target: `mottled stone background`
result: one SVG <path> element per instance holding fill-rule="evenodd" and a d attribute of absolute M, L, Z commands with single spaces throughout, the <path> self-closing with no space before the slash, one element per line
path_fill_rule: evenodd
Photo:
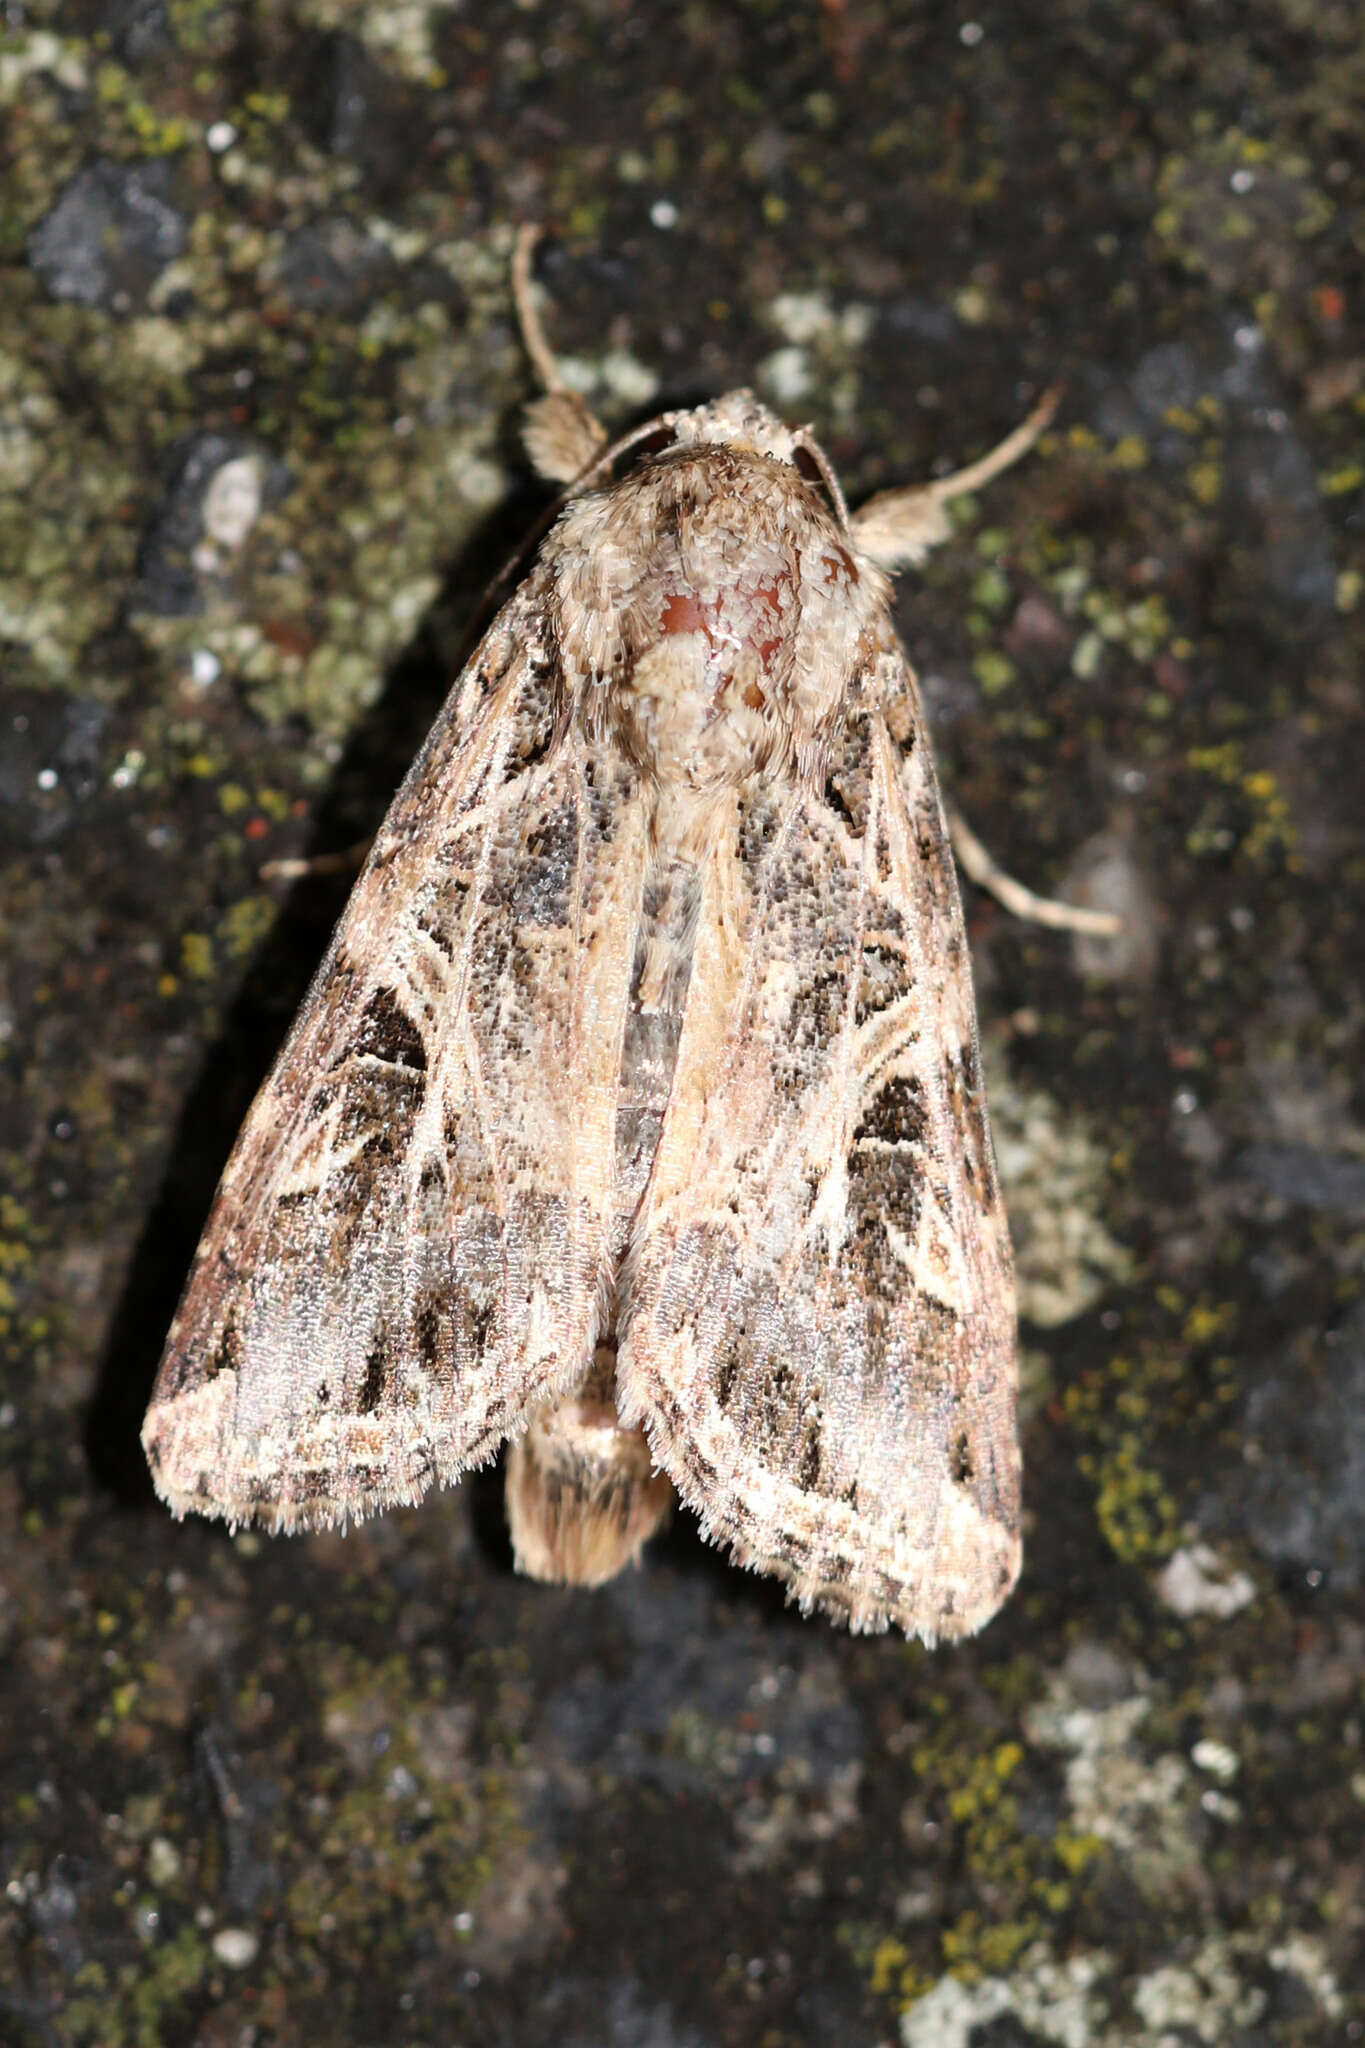
<path fill-rule="evenodd" d="M 0 1332 L 0 2039 L 19 2048 L 461 2043 L 578 2048 L 994 2048 L 1351 2042 L 1364 2034 L 1365 1115 L 1361 1085 L 1365 582 L 1365 33 L 1354 0 L 915 5 L 889 0 L 375 0 L 8 0 L 0 15 Z M 1022 1588 L 981 1640 L 941 1655 L 804 1621 L 677 1526 L 638 1574 L 597 1597 L 551 1593 L 511 1577 L 495 1475 L 349 1536 L 273 1542 L 171 1523 L 148 1496 L 135 1430 L 176 1292 L 235 1125 L 322 948 L 346 882 L 270 883 L 266 861 L 366 835 L 441 697 L 480 587 L 540 505 L 514 434 L 529 377 L 509 317 L 505 259 L 518 219 L 552 227 L 540 264 L 555 341 L 613 422 L 745 380 L 820 430 L 854 497 L 979 452 L 1059 370 L 1069 390 L 1056 430 L 900 597 L 951 789 L 1015 873 L 1121 905 L 1125 939 L 1081 948 L 968 897 L 1004 1171 L 1022 1260 L 1030 1529 Z"/>

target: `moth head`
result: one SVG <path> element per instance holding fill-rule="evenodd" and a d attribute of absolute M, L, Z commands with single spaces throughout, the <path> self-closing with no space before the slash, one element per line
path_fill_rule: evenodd
<path fill-rule="evenodd" d="M 805 437 L 768 409 L 747 389 L 739 389 L 673 418 L 674 439 L 677 445 L 717 444 L 794 464 L 798 445 Z"/>
<path fill-rule="evenodd" d="M 743 387 L 689 411 L 667 416 L 668 445 L 679 448 L 714 446 L 774 459 L 793 468 L 807 485 L 823 496 L 841 524 L 848 524 L 847 509 L 835 474 L 808 427 L 791 427 L 757 399 L 753 392 Z"/>

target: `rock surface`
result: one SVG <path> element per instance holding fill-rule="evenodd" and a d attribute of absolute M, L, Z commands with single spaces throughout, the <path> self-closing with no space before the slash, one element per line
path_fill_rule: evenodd
<path fill-rule="evenodd" d="M 1359 23 L 1348 6 L 1175 10 L 1034 2 L 972 18 L 878 0 L 616 5 L 42 0 L 8 10 L 0 45 L 0 1876 L 0 2038 L 18 2048 L 464 2043 L 474 2048 L 1280 2047 L 1365 2039 L 1362 1387 L 1365 633 L 1365 164 L 1358 145 Z M 1126 943 L 1069 942 L 968 902 L 1024 1279 L 1028 1562 L 1018 1595 L 978 1641 L 938 1655 L 804 1621 L 677 1525 L 638 1573 L 596 1597 L 544 1591 L 510 1574 L 496 1475 L 346 1535 L 276 1542 L 168 1521 L 149 1496 L 136 1431 L 165 1328 L 233 1132 L 321 953 L 345 880 L 272 885 L 267 861 L 366 837 L 441 698 L 484 583 L 546 503 L 518 456 L 515 409 L 532 390 L 507 302 L 511 232 L 527 217 L 553 228 L 539 263 L 554 343 L 612 421 L 748 381 L 815 422 L 853 500 L 990 446 L 1059 372 L 1069 389 L 1055 432 L 900 592 L 901 624 L 938 718 L 944 779 L 996 856 L 1034 887 L 1114 890 L 1138 920 Z"/>

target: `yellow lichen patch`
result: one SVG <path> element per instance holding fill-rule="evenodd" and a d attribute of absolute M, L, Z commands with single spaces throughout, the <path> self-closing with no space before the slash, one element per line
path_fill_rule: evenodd
<path fill-rule="evenodd" d="M 997 695 L 1011 684 L 1015 676 L 1015 669 L 1008 657 L 994 650 L 987 650 L 975 657 L 972 665 L 974 674 L 986 695 Z"/>
<path fill-rule="evenodd" d="M 1222 853 L 1235 843 L 1250 861 L 1259 865 L 1274 855 L 1283 855 L 1291 869 L 1298 864 L 1298 833 L 1275 777 L 1269 770 L 1245 768 L 1239 745 L 1234 740 L 1190 749 L 1186 759 L 1191 769 L 1241 797 L 1247 811 L 1227 816 L 1221 806 L 1208 805 L 1186 839 L 1192 854 Z"/>
<path fill-rule="evenodd" d="M 1178 1543 L 1182 1508 L 1180 1491 L 1166 1475 L 1172 1464 L 1184 1469 L 1174 1450 L 1180 1436 L 1222 1414 L 1234 1386 L 1227 1359 L 1213 1350 L 1233 1325 L 1234 1309 L 1201 1295 L 1192 1305 L 1175 1289 L 1155 1290 L 1152 1299 L 1174 1326 L 1165 1340 L 1147 1339 L 1136 1354 L 1119 1353 L 1066 1388 L 1061 1403 L 1080 1440 L 1076 1466 L 1094 1487 L 1096 1523 L 1113 1552 L 1126 1563 L 1147 1563 L 1167 1557 Z"/>
<path fill-rule="evenodd" d="M 1111 459 L 1118 468 L 1131 471 L 1145 468 L 1150 460 L 1150 451 L 1146 442 L 1137 434 L 1130 434 L 1120 437 L 1111 452 Z"/>
<path fill-rule="evenodd" d="M 1098 1526 L 1116 1556 L 1128 1564 L 1167 1556 L 1178 1540 L 1180 1516 L 1159 1472 L 1142 1461 L 1143 1441 L 1136 1433 L 1125 1433 L 1111 1450 L 1095 1458 L 1082 1457 L 1080 1470 L 1097 1481 L 1095 1509 Z"/>
<path fill-rule="evenodd" d="M 275 823 L 283 823 L 290 813 L 292 798 L 285 792 L 272 787 L 261 787 L 256 790 L 254 799 L 256 806 L 261 813 Z"/>
<path fill-rule="evenodd" d="M 183 972 L 191 980 L 204 982 L 212 979 L 215 970 L 212 943 L 207 935 L 192 932 L 183 934 L 180 944 L 180 959 Z"/>
<path fill-rule="evenodd" d="M 944 1961 L 954 1976 L 967 1984 L 1007 1970 L 1038 1933 L 1036 1920 L 990 1922 L 970 1908 L 941 1936 Z"/>
<path fill-rule="evenodd" d="M 1187 474 L 1187 482 L 1191 493 L 1200 505 L 1210 506 L 1216 503 L 1222 491 L 1222 468 L 1217 462 L 1207 460 L 1193 464 Z"/>
<path fill-rule="evenodd" d="M 892 1937 L 888 1937 L 878 1942 L 870 1958 L 869 1987 L 874 1995 L 886 1996 L 900 1987 L 902 1974 L 910 1959 L 908 1950 L 902 1942 Z"/>
<path fill-rule="evenodd" d="M 1236 1324 L 1238 1311 L 1235 1302 L 1215 1302 L 1202 1295 L 1189 1309 L 1185 1317 L 1182 1334 L 1186 1341 L 1195 1345 L 1206 1345 L 1227 1336 Z"/>
<path fill-rule="evenodd" d="M 232 906 L 224 913 L 218 928 L 218 936 L 224 953 L 230 960 L 242 960 L 250 955 L 273 925 L 277 909 L 269 897 L 259 894 L 246 897 Z"/>
<path fill-rule="evenodd" d="M 1053 1838 L 1053 1852 L 1072 1876 L 1079 1876 L 1089 1864 L 1104 1851 L 1105 1845 L 1097 1835 L 1089 1832 L 1072 1832 L 1061 1828 Z"/>
<path fill-rule="evenodd" d="M 1001 1745 L 992 1753 L 974 1759 L 968 1780 L 949 1795 L 949 1810 L 960 1825 L 999 1803 L 1003 1787 L 1022 1759 L 1023 1751 L 1017 1743 L 1010 1742 Z"/>

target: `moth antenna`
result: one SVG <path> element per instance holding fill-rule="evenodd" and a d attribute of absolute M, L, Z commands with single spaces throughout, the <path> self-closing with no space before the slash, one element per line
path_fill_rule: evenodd
<path fill-rule="evenodd" d="M 1104 937 L 1116 936 L 1123 930 L 1123 920 L 1116 915 L 1040 896 L 1003 870 L 953 805 L 944 805 L 954 852 L 963 870 L 976 885 L 991 893 L 1009 913 L 1020 919 L 1053 929 Z"/>
<path fill-rule="evenodd" d="M 549 345 L 533 299 L 532 264 L 535 251 L 544 232 L 538 223 L 525 223 L 518 230 L 513 254 L 511 278 L 514 305 L 523 345 L 546 394 L 565 393 L 567 389 L 554 354 Z"/>
<path fill-rule="evenodd" d="M 931 549 L 951 537 L 952 527 L 944 507 L 952 500 L 979 489 L 1022 458 L 1032 448 L 1055 415 L 1065 387 L 1060 382 L 1050 387 L 1021 424 L 977 461 L 929 483 L 878 493 L 853 515 L 851 528 L 863 552 L 888 571 L 921 564 Z"/>
<path fill-rule="evenodd" d="M 570 390 L 549 345 L 533 299 L 531 265 L 542 231 L 538 223 L 525 223 L 519 228 L 512 257 L 511 282 L 514 306 L 523 344 L 544 393 L 526 407 L 522 441 L 537 472 L 553 482 L 570 483 L 588 467 L 607 445 L 607 434 L 579 394 Z"/>
<path fill-rule="evenodd" d="M 1017 462 L 1032 448 L 1054 418 L 1064 391 L 1064 385 L 1059 381 L 1048 388 L 1024 420 L 993 449 L 973 463 L 923 487 L 932 492 L 941 503 L 979 489 Z"/>

